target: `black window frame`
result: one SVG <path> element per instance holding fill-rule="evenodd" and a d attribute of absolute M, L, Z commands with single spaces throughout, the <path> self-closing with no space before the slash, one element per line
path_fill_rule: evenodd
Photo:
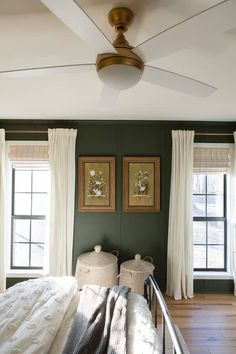
<path fill-rule="evenodd" d="M 207 176 L 210 174 L 206 172 L 207 173 L 201 172 L 203 173 L 198 173 L 204 175 L 205 175 L 205 193 L 193 193 L 193 197 L 194 195 L 201 196 L 206 196 L 205 200 L 206 212 L 206 216 L 202 217 L 197 217 L 193 216 L 193 224 L 195 220 L 196 221 L 202 221 L 206 222 L 206 226 L 208 221 L 223 221 L 224 223 L 224 267 L 222 268 L 208 268 L 207 266 L 208 256 L 207 247 L 209 246 L 208 241 L 208 227 L 206 227 L 206 243 L 204 244 L 193 243 L 193 248 L 196 244 L 196 246 L 206 246 L 206 268 L 194 268 L 195 273 L 196 272 L 202 272 L 200 271 L 209 272 L 223 272 L 227 271 L 227 175 L 225 172 L 223 175 L 223 217 L 207 217 L 207 196 L 211 195 L 215 195 L 216 194 L 207 193 Z M 215 245 L 210 243 L 210 247 Z M 218 244 L 214 244 L 216 245 L 220 245 Z"/>
<path fill-rule="evenodd" d="M 32 234 L 31 236 L 32 220 L 46 220 L 46 215 L 32 215 L 32 201 L 33 193 L 32 189 L 33 183 L 33 171 L 43 171 L 48 170 L 44 163 L 42 167 L 40 164 L 35 165 L 26 165 L 20 164 L 19 166 L 15 165 L 12 166 L 12 179 L 11 188 L 12 186 L 11 193 L 11 238 L 10 261 L 10 270 L 39 270 L 43 269 L 43 266 L 31 266 L 31 245 L 37 244 L 38 245 L 45 245 L 45 242 L 35 242 L 31 240 Z M 31 171 L 31 191 L 25 193 L 30 193 L 31 197 L 31 215 L 14 215 L 15 203 L 15 174 L 16 170 L 26 170 Z M 29 266 L 17 266 L 13 265 L 13 245 L 17 243 L 22 244 L 29 244 Z M 14 220 L 30 220 L 30 230 L 29 241 L 14 242 Z M 45 194 L 45 192 L 36 192 L 39 194 Z"/>

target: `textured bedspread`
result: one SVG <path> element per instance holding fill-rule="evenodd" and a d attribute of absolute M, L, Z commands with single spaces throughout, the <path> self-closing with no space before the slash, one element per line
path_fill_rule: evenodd
<path fill-rule="evenodd" d="M 8 290 L 5 294 L 0 296 L 0 354 L 39 354 L 48 353 L 56 335 L 60 327 L 65 314 L 69 306 L 77 291 L 77 283 L 75 279 L 71 277 L 63 277 L 59 278 L 45 278 L 23 282 L 16 285 Z"/>
<path fill-rule="evenodd" d="M 80 327 L 80 333 L 85 329 L 84 325 L 88 324 L 88 320 L 94 312 L 95 304 L 88 299 L 88 294 L 84 293 L 84 301 L 77 289 L 77 282 L 75 278 L 71 277 L 67 277 L 55 278 L 51 277 L 31 280 L 17 284 L 13 287 L 8 289 L 5 294 L 0 294 L 0 354 L 62 354 L 67 340 L 67 336 L 71 328 L 76 311 L 82 311 L 87 320 Z M 127 320 L 128 324 L 127 339 L 127 354 L 159 354 L 159 344 L 155 329 L 151 321 L 151 316 L 144 298 L 136 294 L 128 293 L 128 307 Z M 124 297 L 121 296 L 113 318 L 113 323 L 108 321 L 106 331 L 110 331 L 110 325 L 117 333 L 109 342 L 108 348 L 117 348 L 117 353 L 125 353 L 122 348 L 126 345 L 126 341 L 120 340 L 121 335 L 123 339 L 123 323 L 124 319 L 123 315 L 126 310 L 125 304 L 127 300 L 126 293 Z M 102 314 L 97 311 L 98 319 Z M 80 344 L 84 344 L 85 336 Z M 113 294 L 113 301 L 117 295 Z M 117 322 L 119 315 L 121 320 Z M 95 286 L 97 292 L 99 288 Z M 119 349 L 119 342 L 121 346 Z"/>

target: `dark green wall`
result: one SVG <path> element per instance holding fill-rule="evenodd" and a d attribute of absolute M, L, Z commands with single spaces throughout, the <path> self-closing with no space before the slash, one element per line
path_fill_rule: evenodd
<path fill-rule="evenodd" d="M 78 192 L 76 192 L 75 225 L 73 260 L 73 270 L 75 267 L 76 259 L 79 254 L 91 250 L 95 244 L 102 244 L 105 251 L 116 249 L 120 251 L 119 261 L 123 261 L 132 258 L 135 253 L 140 253 L 144 256 L 149 255 L 153 257 L 157 276 L 161 289 L 165 290 L 166 272 L 166 264 L 169 196 L 171 163 L 171 129 L 192 129 L 198 132 L 223 132 L 232 133 L 236 128 L 236 123 L 186 122 L 170 122 L 110 121 L 30 121 L 0 121 L 0 126 L 8 130 L 45 130 L 49 127 L 69 127 L 78 129 L 78 135 L 76 151 L 76 156 L 116 156 L 116 211 L 112 213 L 91 213 L 78 211 Z M 122 160 L 123 156 L 160 156 L 161 160 L 161 211 L 157 213 L 126 213 L 122 211 Z M 195 141 L 202 142 L 233 142 L 233 136 L 196 136 Z M 9 140 L 40 139 L 47 139 L 47 134 L 9 134 L 5 137 Z M 223 282 L 217 281 L 219 287 L 224 286 Z M 204 287 L 199 288 L 196 281 L 195 287 L 196 291 Z"/>
<path fill-rule="evenodd" d="M 83 126 L 79 129 L 77 153 L 79 156 L 88 155 L 109 155 L 116 156 L 116 213 L 88 213 L 78 212 L 77 204 L 78 200 L 76 198 L 75 238 L 74 261 L 79 253 L 92 249 L 94 244 L 101 243 L 106 251 L 117 249 L 121 252 L 119 258 L 121 262 L 128 259 L 133 258 L 135 253 L 139 253 L 152 256 L 156 267 L 158 271 L 158 276 L 161 284 L 164 285 L 165 281 L 166 247 L 166 242 L 168 206 L 168 198 L 165 197 L 169 190 L 169 178 L 165 178 L 166 172 L 169 176 L 170 147 L 170 137 L 164 126 L 148 125 L 122 124 L 117 125 L 111 124 L 106 124 L 102 125 Z M 161 156 L 161 213 L 126 213 L 122 211 L 122 158 L 125 156 Z"/>
<path fill-rule="evenodd" d="M 8 288 L 20 282 L 26 281 L 30 279 L 31 278 L 23 278 L 17 277 L 19 278 L 7 278 L 6 284 L 6 288 Z"/>
<path fill-rule="evenodd" d="M 234 292 L 234 285 L 233 280 L 227 279 L 223 279 L 219 280 L 215 279 L 195 279 L 194 282 L 194 293 L 197 294 L 233 294 Z"/>

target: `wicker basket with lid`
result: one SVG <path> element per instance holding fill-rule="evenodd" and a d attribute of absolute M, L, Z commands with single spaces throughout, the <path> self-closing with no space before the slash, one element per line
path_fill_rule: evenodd
<path fill-rule="evenodd" d="M 145 258 L 150 258 L 152 262 L 152 257 L 146 257 L 142 260 L 140 254 L 136 254 L 134 259 L 129 261 L 123 262 L 121 265 L 120 270 L 119 285 L 125 285 L 131 288 L 132 292 L 142 295 L 143 295 L 144 291 L 144 282 L 148 276 L 148 275 L 153 274 L 154 266 L 152 263 L 145 261 Z"/>
<path fill-rule="evenodd" d="M 103 252 L 101 245 L 96 245 L 93 252 L 83 253 L 85 254 L 80 255 L 77 259 L 76 271 L 75 276 L 78 281 L 80 288 L 85 284 L 92 284 L 109 287 L 113 286 L 117 284 L 117 273 L 118 275 L 117 262 L 118 260 L 116 256 L 110 253 Z M 112 252 L 117 252 L 116 250 Z"/>

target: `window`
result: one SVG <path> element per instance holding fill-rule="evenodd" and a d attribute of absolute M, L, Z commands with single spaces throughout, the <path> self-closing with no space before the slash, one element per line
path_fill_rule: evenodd
<path fill-rule="evenodd" d="M 203 271 L 226 271 L 227 221 L 226 199 L 227 177 L 225 173 L 202 173 L 200 174 L 194 174 L 193 179 L 193 248 L 194 270 Z"/>
<path fill-rule="evenodd" d="M 232 182 L 230 179 L 230 167 L 233 149 L 231 144 L 208 144 L 200 143 L 194 145 L 193 164 L 193 265 L 195 271 L 205 272 L 205 276 L 214 272 L 213 276 L 227 276 L 230 272 L 230 232 L 231 228 L 230 217 L 231 212 L 230 209 L 230 190 L 232 190 Z"/>
<path fill-rule="evenodd" d="M 46 228 L 48 205 L 49 168 L 48 161 L 48 141 L 6 141 L 6 197 L 6 227 L 7 263 L 7 277 L 21 277 L 38 276 L 42 271 L 45 261 Z"/>
<path fill-rule="evenodd" d="M 44 165 L 31 165 L 27 164 L 15 165 L 13 163 L 12 170 L 12 179 L 11 234 L 11 256 L 10 269 L 42 269 L 44 261 L 44 254 L 46 223 L 46 219 L 48 200 L 48 168 Z"/>

